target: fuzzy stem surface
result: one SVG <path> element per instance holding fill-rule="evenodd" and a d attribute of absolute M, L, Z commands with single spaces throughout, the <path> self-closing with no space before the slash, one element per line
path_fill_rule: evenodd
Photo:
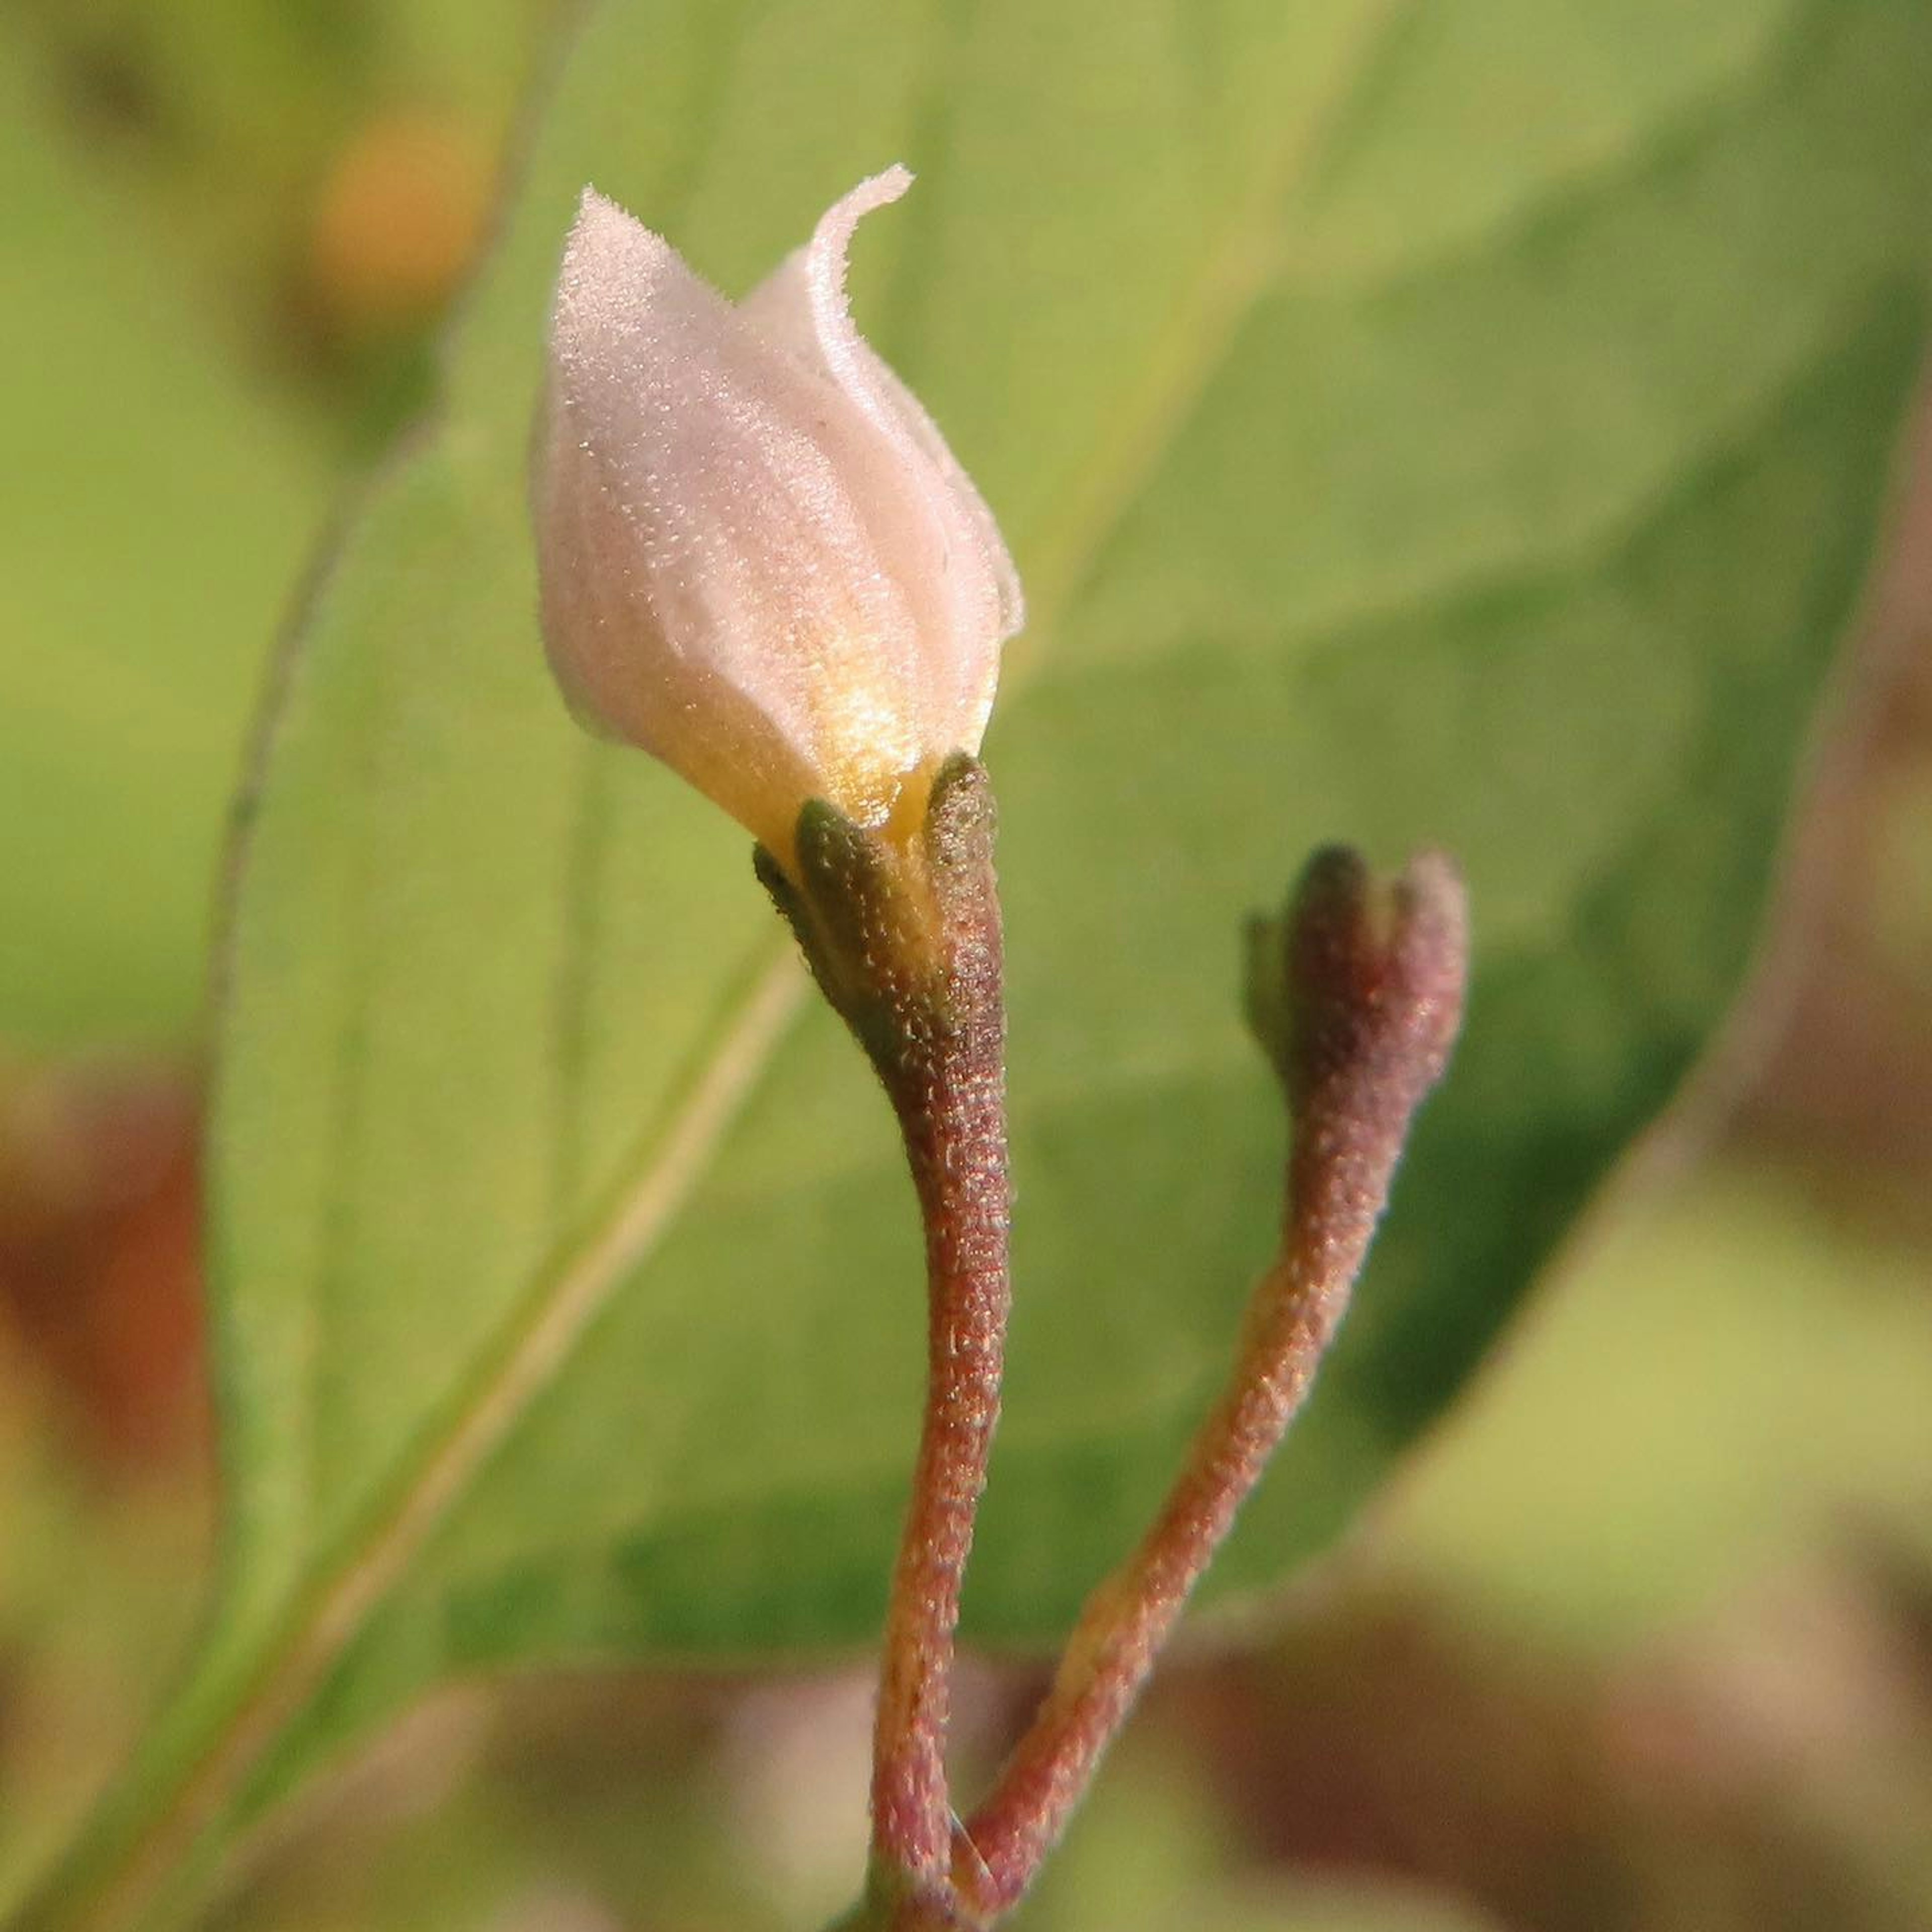
<path fill-rule="evenodd" d="M 908 1013 L 908 1050 L 886 1082 L 898 1114 L 925 1227 L 928 1279 L 927 1388 L 910 1498 L 892 1581 L 875 1730 L 872 1795 L 874 1856 L 902 1870 L 936 1880 L 950 1871 L 952 1820 L 944 1760 L 961 1589 L 998 1415 L 1010 1294 L 1008 1250 L 1010 1197 L 1004 1096 L 1004 1029 L 997 915 L 948 937 L 946 1011 Z"/>
<path fill-rule="evenodd" d="M 1358 857 L 1337 849 L 1317 855 L 1279 928 L 1269 927 L 1257 1025 L 1276 1062 L 1294 1117 L 1281 1250 L 1252 1296 L 1234 1367 L 1154 1522 L 1133 1552 L 1089 1599 L 1046 1698 L 988 1796 L 957 1835 L 953 1872 L 958 1895 L 988 1922 L 1018 1901 L 1059 1837 L 1150 1673 L 1195 1586 L 1306 1397 L 1344 1312 L 1382 1210 L 1414 1109 L 1442 1072 L 1460 1018 L 1466 936 L 1461 889 L 1447 862 L 1426 854 L 1380 904 Z"/>
<path fill-rule="evenodd" d="M 924 1226 L 928 1282 L 926 1394 L 910 1501 L 891 1582 L 874 1732 L 872 1864 L 863 1924 L 912 1928 L 950 1924 L 952 1819 L 944 1757 L 961 1589 L 998 1415 L 1008 1306 L 1010 1198 L 1006 1138 L 1001 926 L 992 861 L 994 807 L 983 768 L 962 754 L 937 774 L 922 822 L 908 837 L 865 830 L 819 803 L 800 814 L 794 868 L 760 852 L 760 874 L 796 934 L 820 986 L 873 1062 L 897 1116 Z"/>

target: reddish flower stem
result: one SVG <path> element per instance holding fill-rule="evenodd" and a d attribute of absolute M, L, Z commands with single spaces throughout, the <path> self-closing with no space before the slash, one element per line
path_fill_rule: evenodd
<path fill-rule="evenodd" d="M 1352 854 L 1326 853 L 1310 866 L 1282 933 L 1280 993 L 1264 992 L 1262 1004 L 1278 1007 L 1280 1034 L 1271 1040 L 1295 1118 L 1281 1256 L 1256 1287 L 1234 1370 L 1158 1515 L 1135 1552 L 1090 1598 L 1048 1696 L 988 1796 L 960 1834 L 953 1866 L 958 1896 L 988 1922 L 1018 1900 L 1059 1836 L 1142 1688 L 1195 1586 L 1305 1397 L 1340 1319 L 1383 1207 L 1414 1109 L 1440 1073 L 1460 1017 L 1464 944 L 1461 892 L 1445 862 L 1420 860 L 1398 886 L 1382 930 L 1366 873 Z"/>
<path fill-rule="evenodd" d="M 1372 1223 L 1373 1210 L 1336 1224 L 1326 1237 L 1298 1238 L 1293 1257 L 1278 1262 L 1259 1285 L 1238 1362 L 1212 1412 L 1197 1432 L 1184 1468 L 1138 1549 L 1089 1599 L 1046 1700 L 988 1797 L 965 1826 L 956 1880 L 989 1918 L 1016 1902 L 1060 1835 L 1150 1672 L 1196 1583 L 1304 1400 L 1342 1312 Z M 1311 1269 L 1310 1255 L 1327 1264 Z"/>
<path fill-rule="evenodd" d="M 997 1418 L 1010 1293 L 1008 1246 L 1010 1202 L 1004 1102 L 1004 1034 L 998 922 L 988 882 L 978 918 L 949 931 L 946 1011 L 905 1013 L 906 1051 L 886 1078 L 901 1124 L 926 1229 L 928 1282 L 927 1398 L 910 1504 L 891 1586 L 874 1736 L 873 1852 L 875 1866 L 944 1887 L 950 1868 L 952 1817 L 943 1758 L 961 1588 Z"/>
<path fill-rule="evenodd" d="M 866 831 L 819 802 L 801 812 L 790 866 L 760 850 L 758 873 L 796 934 L 818 982 L 872 1061 L 898 1118 L 926 1232 L 928 1280 L 928 1390 L 912 1492 L 889 1597 L 874 1736 L 872 1858 L 866 1898 L 846 1924 L 905 1932 L 956 1924 L 950 1871 L 953 1820 L 944 1758 L 962 1584 L 997 1418 L 1010 1294 L 1001 929 L 992 860 L 995 812 L 983 769 L 957 754 L 937 772 L 918 828 Z"/>

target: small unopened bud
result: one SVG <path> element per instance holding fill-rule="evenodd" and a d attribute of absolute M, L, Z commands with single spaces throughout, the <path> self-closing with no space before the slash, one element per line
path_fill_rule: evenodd
<path fill-rule="evenodd" d="M 1336 1112 L 1376 1117 L 1398 1145 L 1410 1114 L 1442 1074 L 1461 1022 L 1468 945 L 1466 896 L 1454 865 L 1439 852 L 1420 854 L 1390 883 L 1376 882 L 1358 854 L 1341 846 L 1323 848 L 1309 861 L 1281 918 L 1254 920 L 1250 926 L 1249 1023 L 1277 1069 L 1297 1122 Z"/>
<path fill-rule="evenodd" d="M 911 176 L 898 167 L 861 184 L 822 218 L 811 240 L 736 307 L 698 277 L 664 240 L 588 190 L 566 249 L 556 298 L 532 492 L 544 631 L 550 663 L 574 710 L 596 730 L 638 745 L 665 760 L 788 862 L 800 807 L 821 798 L 863 829 L 920 820 L 933 776 L 950 753 L 977 751 L 993 698 L 1000 646 L 1023 621 L 1018 580 L 991 514 L 924 410 L 856 333 L 844 292 L 846 250 L 860 217 L 903 194 Z"/>

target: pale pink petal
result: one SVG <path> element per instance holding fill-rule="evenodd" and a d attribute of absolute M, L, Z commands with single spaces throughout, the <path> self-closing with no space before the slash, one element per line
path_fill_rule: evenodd
<path fill-rule="evenodd" d="M 919 586 L 934 726 L 956 746 L 976 750 L 991 706 L 998 669 L 998 646 L 1022 627 L 1024 608 L 1018 578 L 991 512 L 926 411 L 856 328 L 844 286 L 850 242 L 861 218 L 903 196 L 914 177 L 901 165 L 863 182 L 821 217 L 810 242 L 791 256 L 744 301 L 739 311 L 806 366 L 820 374 L 856 406 L 876 439 L 870 458 L 880 481 L 869 506 L 881 528 L 881 542 L 904 560 L 907 580 Z"/>
<path fill-rule="evenodd" d="M 916 723 L 922 668 L 911 600 L 877 562 L 872 532 L 823 430 L 821 387 L 748 325 L 662 240 L 603 198 L 587 194 L 566 254 L 554 317 L 551 366 L 535 490 L 548 647 L 560 682 L 581 710 L 682 769 L 745 762 L 746 787 L 762 790 L 772 769 L 798 766 L 835 784 L 856 757 L 866 781 L 916 766 L 924 746 Z M 764 719 L 763 743 L 742 739 L 746 716 Z M 711 716 L 699 696 L 722 694 L 722 716 Z"/>

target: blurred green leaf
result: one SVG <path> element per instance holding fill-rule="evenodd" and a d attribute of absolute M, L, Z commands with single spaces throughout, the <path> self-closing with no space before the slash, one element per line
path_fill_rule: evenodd
<path fill-rule="evenodd" d="M 1669 1204 L 1622 1214 L 1551 1291 L 1496 1372 L 1406 1482 L 1382 1528 L 1385 1552 L 1548 1636 L 1617 1650 L 1656 1640 L 1741 1593 L 1766 1570 L 1794 1568 L 1854 1530 L 1932 1549 L 1923 1474 L 1932 1464 L 1932 1317 L 1919 1251 L 1855 1237 L 1792 1184 L 1718 1170 Z"/>
<path fill-rule="evenodd" d="M 1466 1046 L 1424 1125 L 1358 1311 L 1305 1423 L 1216 1574 L 1217 1588 L 1270 1584 L 1329 1538 L 1460 1384 L 1607 1162 L 1666 1097 L 1736 988 L 1768 882 L 1796 760 L 1867 561 L 1924 335 L 1923 214 L 1932 183 L 1932 12 L 1921 4 L 1311 5 L 988 0 L 976 9 L 662 0 L 596 10 L 563 73 L 499 250 L 452 348 L 440 423 L 399 457 L 350 538 L 288 673 L 231 933 L 214 1177 L 230 1547 L 208 1646 L 71 1876 L 172 1873 L 421 1687 L 447 1674 L 541 1658 L 767 1656 L 865 1642 L 878 1615 L 917 1406 L 918 1241 L 886 1112 L 834 1023 L 805 1002 L 736 834 L 646 760 L 591 746 L 565 724 L 537 651 L 520 477 L 550 278 L 578 187 L 593 176 L 731 289 L 753 280 L 859 176 L 903 153 L 926 178 L 862 242 L 861 316 L 936 412 L 1012 536 L 1034 603 L 987 753 L 1001 793 L 1012 970 L 1019 1292 L 1007 1417 L 968 1612 L 981 1636 L 1042 1642 L 1137 1528 L 1216 1379 L 1274 1217 L 1281 1124 L 1236 1019 L 1237 925 L 1322 836 L 1450 846 L 1470 872 L 1481 948 Z"/>
<path fill-rule="evenodd" d="M 69 157 L 23 63 L 0 58 L 0 207 L 4 209 L 10 296 L 0 306 L 0 365 L 10 372 L 0 441 L 0 1047 L 181 1044 L 200 1002 L 217 851 L 260 668 L 304 547 L 312 542 L 330 475 L 314 436 L 286 406 L 274 404 L 206 326 L 145 232 Z"/>

